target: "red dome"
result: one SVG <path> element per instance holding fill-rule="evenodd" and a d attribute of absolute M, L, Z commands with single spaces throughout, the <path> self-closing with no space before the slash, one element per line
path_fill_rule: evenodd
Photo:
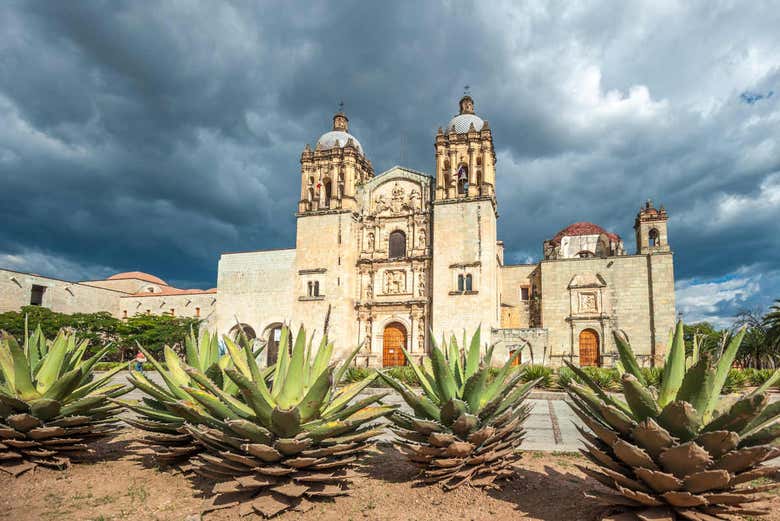
<path fill-rule="evenodd" d="M 118 273 L 109 277 L 105 280 L 120 280 L 133 279 L 140 280 L 155 284 L 166 286 L 168 285 L 165 281 L 153 275 L 146 273 L 138 271 L 133 271 L 131 272 L 126 272 Z"/>
<path fill-rule="evenodd" d="M 577 222 L 568 226 L 557 233 L 552 240 L 552 243 L 556 244 L 560 244 L 562 238 L 566 236 L 600 235 L 603 234 L 607 235 L 611 240 L 619 241 L 620 237 L 616 234 L 607 231 L 600 226 L 590 222 Z"/>

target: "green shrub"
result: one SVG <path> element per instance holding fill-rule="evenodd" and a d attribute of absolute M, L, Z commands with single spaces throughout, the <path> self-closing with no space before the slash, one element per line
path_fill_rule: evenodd
<path fill-rule="evenodd" d="M 522 382 L 527 382 L 541 378 L 540 382 L 537 384 L 537 388 L 551 389 L 553 383 L 554 371 L 552 368 L 541 365 L 528 365 L 523 368 Z"/>
<path fill-rule="evenodd" d="M 415 374 L 413 370 L 410 366 L 395 366 L 397 367 L 392 367 L 386 370 L 385 374 L 400 381 L 408 386 L 414 387 L 418 386 L 417 380 Z"/>
<path fill-rule="evenodd" d="M 663 372 L 663 367 L 642 367 L 641 371 L 644 377 L 648 384 L 657 388 L 660 388 Z"/>
<path fill-rule="evenodd" d="M 732 393 L 738 391 L 747 385 L 748 381 L 748 375 L 743 370 L 737 369 L 731 369 L 728 374 L 723 389 L 723 393 Z"/>
<path fill-rule="evenodd" d="M 372 373 L 376 370 L 369 368 L 365 367 L 361 367 L 351 366 L 347 370 L 343 378 L 342 383 L 347 384 L 357 382 L 362 380 L 369 376 Z M 376 385 L 377 380 L 373 381 Z"/>
<path fill-rule="evenodd" d="M 574 373 L 569 367 L 563 366 L 558 369 L 556 383 L 558 388 L 563 389 L 569 384 L 573 381 L 577 381 L 576 375 Z"/>
<path fill-rule="evenodd" d="M 602 389 L 606 391 L 620 391 L 622 388 L 620 377 L 617 370 L 611 368 L 591 367 L 583 367 L 582 370 Z"/>

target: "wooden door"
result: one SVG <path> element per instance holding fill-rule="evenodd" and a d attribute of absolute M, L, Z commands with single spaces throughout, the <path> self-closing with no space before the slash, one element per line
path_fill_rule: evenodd
<path fill-rule="evenodd" d="M 383 367 L 401 366 L 405 365 L 405 357 L 401 348 L 406 346 L 406 331 L 402 324 L 396 323 L 391 323 L 385 327 L 383 339 Z"/>
<path fill-rule="evenodd" d="M 597 333 L 591 329 L 586 329 L 581 332 L 579 336 L 579 362 L 580 366 L 600 366 L 599 355 L 599 338 Z"/>

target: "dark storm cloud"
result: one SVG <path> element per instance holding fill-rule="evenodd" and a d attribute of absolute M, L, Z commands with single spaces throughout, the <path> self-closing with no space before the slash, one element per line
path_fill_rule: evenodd
<path fill-rule="evenodd" d="M 748 8 L 710 2 L 681 5 L 653 2 L 618 5 L 457 3 L 121 2 L 10 2 L 0 6 L 0 170 L 3 194 L 0 265 L 74 278 L 103 276 L 115 270 L 143 269 L 183 285 L 213 286 L 219 252 L 292 246 L 300 150 L 327 130 L 338 100 L 344 100 L 352 129 L 379 173 L 397 162 L 430 173 L 434 132 L 454 114 L 464 84 L 471 85 L 479 113 L 491 122 L 498 154 L 500 230 L 510 262 L 538 259 L 542 241 L 572 221 L 591 220 L 620 233 L 633 251 L 632 218 L 647 196 L 669 208 L 681 308 L 689 317 L 722 320 L 744 305 L 764 305 L 780 292 L 780 241 L 774 227 L 780 211 L 780 97 L 767 95 L 780 85 L 778 11 L 755 2 Z"/>

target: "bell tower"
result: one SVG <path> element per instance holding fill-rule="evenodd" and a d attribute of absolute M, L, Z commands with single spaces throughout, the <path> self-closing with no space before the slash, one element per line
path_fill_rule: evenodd
<path fill-rule="evenodd" d="M 663 205 L 657 209 L 653 206 L 652 200 L 648 199 L 637 215 L 634 226 L 636 234 L 637 254 L 649 254 L 659 252 L 667 252 L 671 251 L 668 241 L 667 224 L 668 218 L 667 212 Z"/>
<path fill-rule="evenodd" d="M 344 111 L 340 110 L 333 116 L 332 130 L 325 133 L 318 140 L 313 151 L 307 143 L 301 155 L 301 196 L 298 207 L 298 214 L 337 210 L 354 210 L 358 207 L 355 197 L 357 185 L 373 177 L 374 172 L 370 161 L 365 158 L 362 147 L 357 139 L 349 133 L 349 121 Z"/>
<path fill-rule="evenodd" d="M 492 330 L 500 326 L 499 290 L 501 248 L 497 240 L 497 206 L 495 194 L 495 156 L 491 131 L 487 122 L 475 114 L 473 98 L 466 93 L 459 101 L 459 113 L 451 119 L 444 130 L 440 128 L 435 138 L 436 170 L 433 209 L 433 235 L 432 331 L 436 337 L 473 330 L 482 325 L 482 339 L 489 342 Z"/>
<path fill-rule="evenodd" d="M 462 198 L 495 197 L 495 166 L 496 160 L 491 131 L 487 122 L 475 114 L 473 99 L 466 93 L 459 102 L 459 114 L 452 118 L 444 131 L 440 126 L 435 140 L 436 162 L 436 187 L 435 200 L 441 200 Z"/>

